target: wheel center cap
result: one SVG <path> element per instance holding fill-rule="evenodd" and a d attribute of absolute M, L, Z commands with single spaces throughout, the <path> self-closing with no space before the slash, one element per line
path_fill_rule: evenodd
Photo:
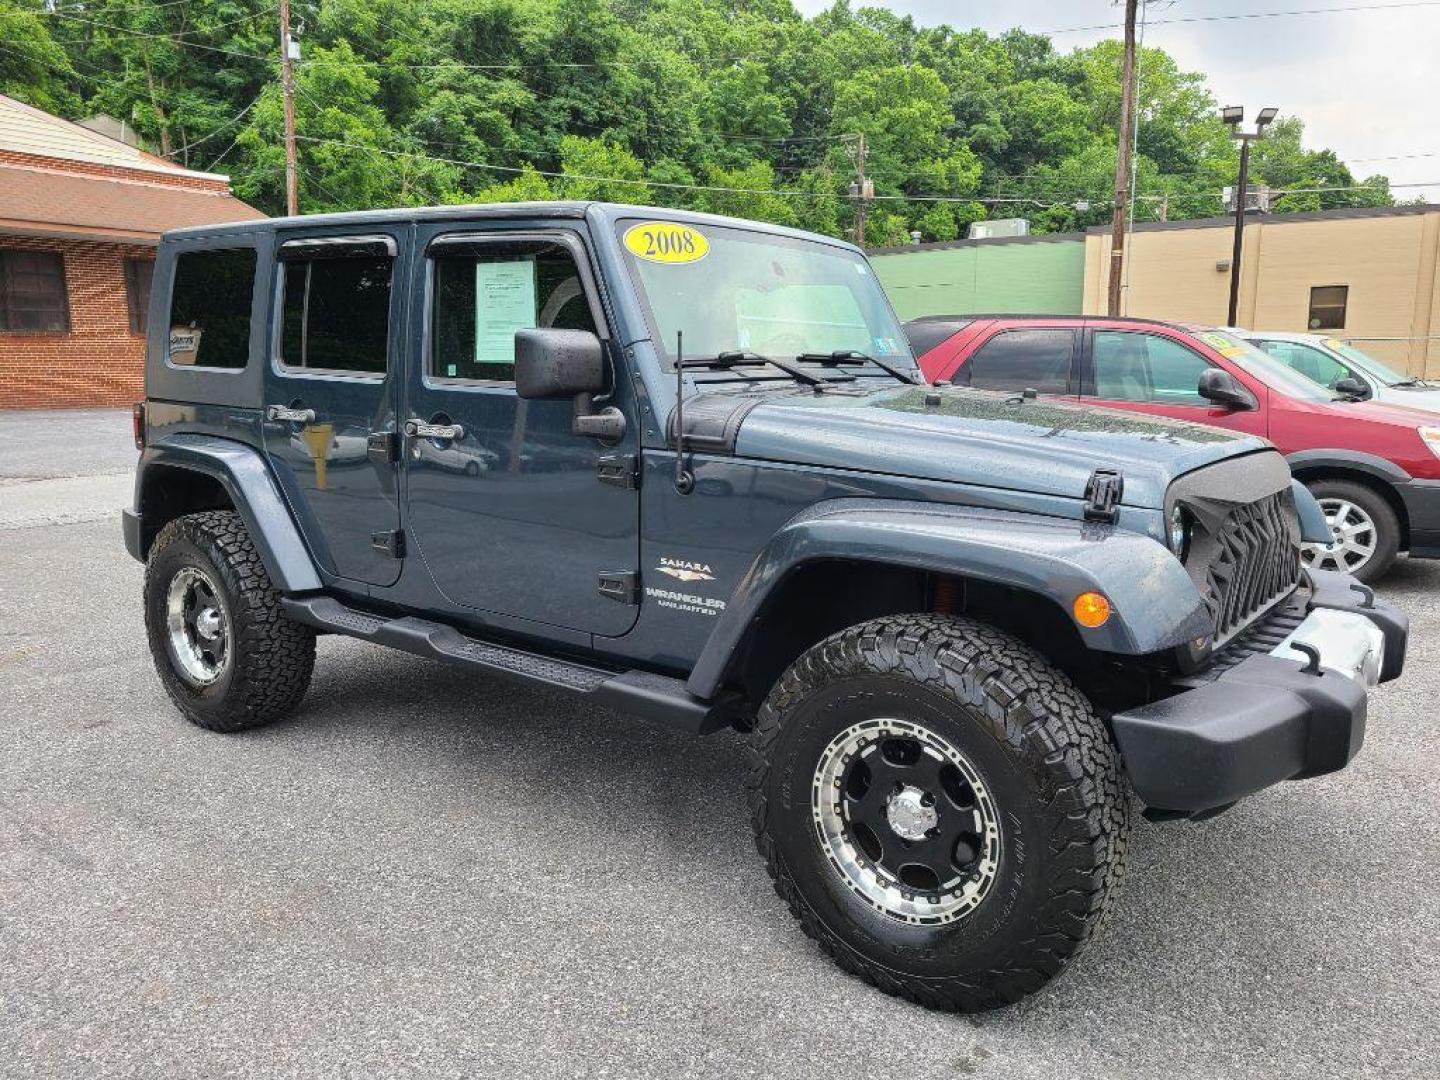
<path fill-rule="evenodd" d="M 197 633 L 204 640 L 211 641 L 217 638 L 221 631 L 221 622 L 219 614 L 215 609 L 206 607 L 196 616 L 195 623 Z"/>
<path fill-rule="evenodd" d="M 922 839 L 938 823 L 938 814 L 934 806 L 925 804 L 925 793 L 913 786 L 907 786 L 889 800 L 886 810 L 887 820 L 892 830 L 903 839 L 914 841 Z"/>

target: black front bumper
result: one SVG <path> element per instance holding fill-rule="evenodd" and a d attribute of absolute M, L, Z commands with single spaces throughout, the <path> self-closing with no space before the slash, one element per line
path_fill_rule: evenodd
<path fill-rule="evenodd" d="M 1152 812 L 1199 816 L 1225 808 L 1242 797 L 1282 781 L 1316 776 L 1343 768 L 1361 749 L 1366 721 L 1367 690 L 1361 683 L 1330 670 L 1308 671 L 1300 661 L 1271 656 L 1267 649 L 1242 657 L 1217 657 L 1213 671 L 1191 681 L 1189 690 L 1112 717 L 1113 729 L 1135 792 Z M 1379 680 L 1390 681 L 1402 672 L 1408 634 L 1408 619 L 1394 607 L 1377 600 L 1345 574 L 1309 571 L 1309 583 L 1270 618 L 1301 617 L 1319 607 L 1359 613 L 1378 625 L 1385 639 L 1385 657 Z"/>

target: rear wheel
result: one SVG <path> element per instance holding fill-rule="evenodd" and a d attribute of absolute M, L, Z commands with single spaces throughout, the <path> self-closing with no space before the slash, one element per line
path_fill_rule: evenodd
<path fill-rule="evenodd" d="M 988 626 L 960 618 L 916 614 L 883 618 L 842 631 L 806 652 L 784 675 L 760 710 L 750 796 L 757 843 L 779 891 L 804 929 L 843 967 L 886 991 L 937 1008 L 976 1011 L 1013 1002 L 1047 983 L 1091 937 L 1110 904 L 1122 872 L 1130 810 L 1115 748 L 1103 724 L 1069 679 L 1028 646 Z"/>
<path fill-rule="evenodd" d="M 1328 544 L 1304 544 L 1301 553 L 1307 565 L 1320 570 L 1336 570 L 1350 573 L 1363 582 L 1374 582 L 1390 569 L 1398 555 L 1401 529 L 1397 515 L 1387 500 L 1372 488 L 1352 481 L 1334 480 L 1318 480 L 1307 485 L 1319 504 L 1331 531 L 1332 541 Z"/>
<path fill-rule="evenodd" d="M 315 632 L 291 620 L 280 607 L 280 599 L 238 514 L 231 511 L 209 511 L 176 518 L 162 529 L 149 554 L 144 585 L 144 603 L 148 639 L 157 672 L 170 698 L 189 721 L 213 731 L 231 732 L 273 721 L 295 709 L 308 687 L 315 659 Z"/>

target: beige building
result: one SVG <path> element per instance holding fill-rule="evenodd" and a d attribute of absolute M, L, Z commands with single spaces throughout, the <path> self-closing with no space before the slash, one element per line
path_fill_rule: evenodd
<path fill-rule="evenodd" d="M 1316 330 L 1347 340 L 1409 374 L 1440 378 L 1440 279 L 1437 275 L 1437 253 L 1440 249 L 1440 204 L 1250 217 L 1245 227 L 1238 312 L 1238 325 L 1257 330 Z M 1123 309 L 1127 315 L 1216 325 L 1227 318 L 1234 221 L 1230 217 L 1137 225 L 1130 239 L 1128 281 Z M 1092 229 L 1086 236 L 1083 313 L 1098 314 L 1105 312 L 1111 247 L 1109 229 Z"/>

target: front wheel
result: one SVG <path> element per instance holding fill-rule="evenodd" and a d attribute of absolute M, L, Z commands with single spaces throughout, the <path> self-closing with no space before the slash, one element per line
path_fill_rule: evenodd
<path fill-rule="evenodd" d="M 1110 904 L 1123 869 L 1131 813 L 1114 743 L 1087 701 L 1064 674 L 1019 640 L 973 620 L 934 615 L 885 617 L 844 630 L 810 649 L 782 676 L 759 713 L 750 794 L 755 838 L 779 892 L 803 927 L 841 966 L 887 992 L 936 1008 L 974 1012 L 1010 1003 L 1042 987 L 1091 938 Z"/>
<path fill-rule="evenodd" d="M 1343 480 L 1319 480 L 1306 485 L 1319 504 L 1331 533 L 1330 544 L 1302 544 L 1302 556 L 1307 566 L 1322 570 L 1337 570 L 1352 574 L 1362 582 L 1371 583 L 1383 576 L 1397 559 L 1401 538 L 1399 518 L 1386 498 L 1367 485 Z"/>

